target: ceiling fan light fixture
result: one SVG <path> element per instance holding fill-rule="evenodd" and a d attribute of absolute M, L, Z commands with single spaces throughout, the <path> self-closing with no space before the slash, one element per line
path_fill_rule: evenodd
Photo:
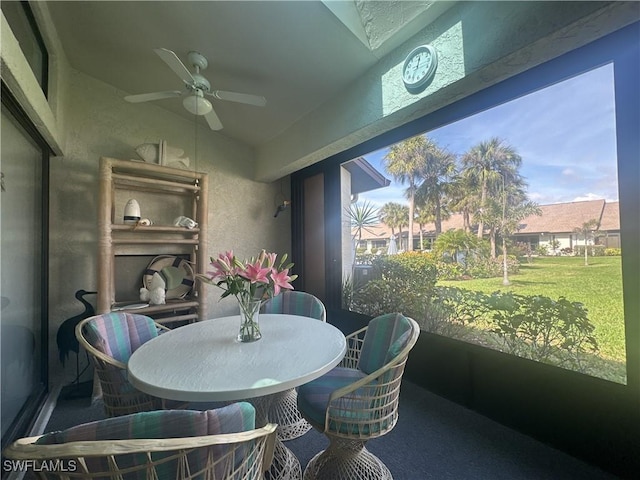
<path fill-rule="evenodd" d="M 195 115 L 205 115 L 210 112 L 211 112 L 213 108 L 211 102 L 210 102 L 202 96 L 202 92 L 197 91 L 192 95 L 188 96 L 183 99 L 183 105 L 187 111 Z"/>

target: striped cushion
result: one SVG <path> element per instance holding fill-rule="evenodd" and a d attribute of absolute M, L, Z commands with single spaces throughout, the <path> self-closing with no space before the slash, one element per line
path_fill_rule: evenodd
<path fill-rule="evenodd" d="M 248 402 L 239 402 L 218 409 L 205 411 L 183 410 L 163 410 L 137 413 L 93 422 L 75 426 L 63 431 L 53 432 L 45 435 L 38 440 L 37 444 L 56 444 L 77 441 L 131 439 L 175 438 L 227 433 L 234 433 L 255 429 L 255 408 Z"/>
<path fill-rule="evenodd" d="M 351 384 L 366 376 L 362 371 L 340 367 L 336 367 L 323 376 L 299 387 L 297 400 L 299 409 L 306 418 L 319 425 L 325 425 L 325 414 L 328 407 L 329 397 L 332 392 L 338 389 Z M 372 413 L 370 407 L 371 401 L 365 388 L 355 391 L 352 395 L 356 397 L 361 396 L 362 400 L 355 398 L 349 398 L 341 407 L 333 407 L 331 411 L 331 418 L 336 420 L 331 421 L 329 428 L 334 430 L 339 429 L 341 433 L 350 434 L 369 433 L 361 430 L 367 429 L 369 427 L 350 424 L 349 426 L 348 421 L 357 421 L 368 420 L 367 416 Z"/>
<path fill-rule="evenodd" d="M 359 369 L 368 374 L 377 370 L 397 356 L 411 336 L 411 323 L 401 313 L 393 313 L 380 316 L 372 319 L 369 323 L 365 334 L 358 367 Z"/>
<path fill-rule="evenodd" d="M 219 409 L 205 411 L 171 410 L 144 412 L 83 424 L 63 431 L 50 433 L 41 437 L 36 443 L 40 444 L 56 444 L 81 441 L 105 440 L 176 438 L 240 432 L 255 429 L 255 409 L 250 403 L 240 402 Z M 118 464 L 121 469 L 146 463 L 146 455 L 141 454 L 118 455 Z M 108 467 L 106 458 L 86 458 L 88 470 L 92 472 L 105 471 Z M 176 461 L 162 465 L 160 478 L 176 478 Z M 201 469 L 206 459 L 204 451 L 189 457 L 189 464 Z M 214 456 L 219 459 L 226 453 L 228 446 L 220 445 L 213 447 Z M 145 479 L 144 470 L 133 475 L 125 475 L 125 478 Z M 170 452 L 153 454 L 154 459 L 170 455 Z"/>
<path fill-rule="evenodd" d="M 143 315 L 120 312 L 114 312 L 101 315 L 95 317 L 85 325 L 85 333 L 87 341 L 98 350 L 126 364 L 132 353 L 144 343 L 158 335 L 157 327 L 152 319 Z"/>
<path fill-rule="evenodd" d="M 305 292 L 291 291 L 284 291 L 277 296 L 266 301 L 262 307 L 262 313 L 278 313 L 304 316 L 317 319 L 322 321 L 326 321 L 326 310 L 324 304 L 316 297 Z"/>

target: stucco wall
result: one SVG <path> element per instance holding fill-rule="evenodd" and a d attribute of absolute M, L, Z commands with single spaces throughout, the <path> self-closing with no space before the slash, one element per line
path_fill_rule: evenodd
<path fill-rule="evenodd" d="M 170 146 L 182 148 L 190 159 L 190 168 L 209 173 L 209 230 L 207 234 L 211 255 L 231 248 L 241 257 L 255 255 L 263 248 L 281 253 L 290 251 L 290 215 L 288 210 L 273 218 L 276 205 L 281 198 L 281 188 L 288 194 L 288 182 L 260 183 L 251 180 L 253 168 L 253 154 L 250 148 L 209 131 L 204 124 L 198 126 L 197 156 L 195 149 L 196 130 L 194 123 L 151 104 L 129 104 L 123 100 L 124 93 L 100 81 L 71 69 L 68 73 L 70 97 L 65 107 L 65 154 L 51 160 L 50 249 L 50 363 L 53 380 L 61 374 L 54 334 L 61 322 L 83 310 L 73 296 L 77 289 L 92 290 L 96 288 L 98 162 L 101 156 L 126 159 L 137 158 L 134 147 L 140 144 L 165 139 Z M 208 310 L 213 317 L 234 312 L 238 308 L 231 300 L 219 302 L 219 290 L 210 292 Z M 152 218 L 161 206 L 145 204 L 144 215 Z M 75 365 L 73 360 L 64 373 L 68 379 L 73 376 Z"/>
<path fill-rule="evenodd" d="M 458 3 L 408 41 L 381 59 L 379 63 L 335 97 L 301 119 L 286 131 L 257 150 L 256 179 L 269 180 L 305 167 L 437 110 L 456 101 L 585 44 L 637 20 L 639 16 L 637 2 L 496 2 L 477 1 Z M 404 88 L 401 78 L 402 65 L 407 54 L 415 47 L 424 44 L 432 44 L 438 52 L 439 65 L 433 80 L 426 90 L 416 95 L 409 94 Z"/>

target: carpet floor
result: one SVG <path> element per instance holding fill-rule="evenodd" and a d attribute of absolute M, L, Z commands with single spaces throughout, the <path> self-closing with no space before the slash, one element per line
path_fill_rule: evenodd
<path fill-rule="evenodd" d="M 367 448 L 384 462 L 390 470 L 395 480 L 465 480 L 470 479 L 509 480 L 613 480 L 617 477 L 451 402 L 405 380 L 402 385 L 398 424 L 390 433 L 367 444 Z M 86 398 L 59 398 L 45 431 L 53 431 L 104 418 L 102 405 Z M 303 468 L 315 454 L 326 447 L 328 441 L 324 435 L 313 430 L 300 437 L 284 444 L 296 454 Z"/>

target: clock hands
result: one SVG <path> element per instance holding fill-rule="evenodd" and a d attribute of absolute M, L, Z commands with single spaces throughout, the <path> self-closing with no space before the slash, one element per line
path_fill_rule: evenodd
<path fill-rule="evenodd" d="M 423 90 L 427 86 L 428 82 L 433 76 L 437 67 L 437 54 L 435 49 L 429 45 L 418 46 L 408 54 L 403 67 L 402 76 L 406 88 L 412 93 L 417 93 Z"/>

